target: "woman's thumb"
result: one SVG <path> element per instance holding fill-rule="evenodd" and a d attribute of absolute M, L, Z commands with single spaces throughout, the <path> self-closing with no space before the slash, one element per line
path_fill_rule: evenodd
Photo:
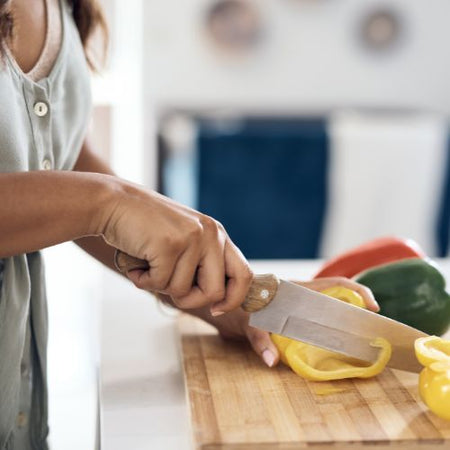
<path fill-rule="evenodd" d="M 251 345 L 254 350 L 262 359 L 267 366 L 272 367 L 278 363 L 279 359 L 279 353 L 275 345 L 272 341 L 268 332 L 254 328 L 249 326 L 246 331 L 247 337 Z"/>

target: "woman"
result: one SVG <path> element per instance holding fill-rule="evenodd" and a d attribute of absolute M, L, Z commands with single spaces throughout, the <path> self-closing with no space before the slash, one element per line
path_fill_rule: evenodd
<path fill-rule="evenodd" d="M 223 336 L 248 339 L 255 350 L 270 367 L 277 363 L 278 354 L 267 333 L 248 327 L 248 316 L 237 307 L 242 303 L 252 278 L 252 273 L 245 258 L 231 241 L 222 226 L 214 220 L 160 195 L 115 177 L 108 166 L 93 153 L 85 135 L 91 109 L 88 65 L 90 60 L 85 53 L 90 36 L 97 27 L 105 30 L 103 16 L 95 0 L 0 0 L 0 32 L 2 60 L 0 71 L 0 407 L 0 449 L 45 449 L 48 431 L 47 420 L 46 357 L 47 333 L 46 303 L 43 266 L 39 250 L 61 242 L 73 240 L 90 254 L 113 269 L 114 248 L 149 261 L 150 271 L 134 271 L 126 274 L 137 287 L 158 293 L 178 308 L 186 309 L 216 325 Z M 307 283 L 314 290 L 341 283 L 358 290 L 372 309 L 377 307 L 369 291 L 349 280 L 330 279 Z"/>

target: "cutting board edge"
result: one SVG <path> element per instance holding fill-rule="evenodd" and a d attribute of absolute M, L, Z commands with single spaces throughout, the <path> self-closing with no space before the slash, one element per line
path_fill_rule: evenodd
<path fill-rule="evenodd" d="M 366 443 L 343 441 L 342 442 L 320 443 L 315 442 L 312 444 L 292 442 L 293 443 L 257 443 L 247 444 L 243 443 L 227 444 L 215 443 L 203 444 L 192 449 L 199 450 L 267 450 L 271 449 L 284 450 L 310 449 L 319 450 L 364 450 L 368 449 L 387 450 L 443 450 L 448 443 L 448 440 L 440 443 L 432 443 L 428 441 L 419 442 L 415 441 L 408 441 L 383 444 L 377 443 Z"/>
<path fill-rule="evenodd" d="M 186 398 L 189 404 L 189 418 L 191 421 L 191 433 L 190 433 L 192 448 L 196 450 L 260 450 L 276 449 L 285 450 L 314 448 L 314 450 L 364 450 L 368 449 L 387 450 L 441 450 L 450 448 L 450 437 L 434 438 L 422 438 L 421 440 L 407 439 L 392 441 L 379 440 L 359 442 L 353 441 L 334 441 L 330 442 L 310 441 L 295 441 L 251 443 L 235 442 L 237 443 L 223 443 L 213 439 L 208 441 L 207 439 L 197 444 L 195 439 L 199 437 L 193 426 L 194 409 L 194 405 L 191 401 L 190 390 L 190 384 L 186 372 L 188 365 L 188 360 L 183 349 L 185 344 L 184 340 L 189 337 L 198 339 L 200 346 L 200 338 L 205 335 L 218 334 L 210 325 L 204 323 L 199 319 L 184 314 L 179 318 L 177 327 L 179 339 L 179 348 L 183 370 L 183 378 Z M 210 402 L 214 403 L 212 397 Z M 218 431 L 220 437 L 220 428 Z"/>

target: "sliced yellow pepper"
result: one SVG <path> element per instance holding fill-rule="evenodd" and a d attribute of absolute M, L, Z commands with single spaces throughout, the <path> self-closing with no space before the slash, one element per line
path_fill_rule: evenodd
<path fill-rule="evenodd" d="M 419 392 L 422 399 L 427 406 L 438 416 L 446 420 L 450 420 L 450 340 L 445 340 L 436 336 L 432 336 L 417 339 L 415 343 L 415 350 L 416 356 L 419 361 L 424 367 L 419 376 Z"/>
<path fill-rule="evenodd" d="M 340 300 L 354 305 L 360 307 L 365 308 L 365 304 L 362 296 L 358 293 L 350 289 L 339 286 L 334 286 L 336 287 L 331 287 L 326 289 L 321 292 L 324 294 L 336 298 Z"/>
<path fill-rule="evenodd" d="M 291 369 L 299 375 L 307 379 L 317 381 L 324 381 L 348 378 L 366 378 L 374 376 L 380 373 L 385 367 L 391 356 L 391 346 L 389 342 L 382 338 L 376 338 L 371 345 L 380 348 L 379 355 L 377 361 L 372 364 L 348 357 L 308 344 L 281 336 L 274 334 L 271 336 L 280 353 L 282 362 L 291 367 Z M 334 287 L 322 291 L 322 293 L 361 307 L 365 307 L 362 297 L 357 293 L 349 289 L 341 287 Z"/>

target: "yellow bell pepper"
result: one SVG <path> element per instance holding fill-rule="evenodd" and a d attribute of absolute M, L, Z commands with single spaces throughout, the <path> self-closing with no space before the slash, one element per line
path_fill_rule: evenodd
<path fill-rule="evenodd" d="M 419 392 L 422 399 L 427 406 L 438 416 L 446 420 L 450 420 L 450 340 L 445 340 L 436 336 L 432 336 L 417 339 L 415 343 L 415 350 L 416 356 L 419 361 L 424 367 L 419 376 Z"/>
<path fill-rule="evenodd" d="M 350 289 L 339 286 L 328 288 L 322 291 L 322 293 L 329 296 L 354 305 L 360 307 L 365 308 L 365 304 L 362 296 L 358 293 Z"/>
<path fill-rule="evenodd" d="M 371 345 L 380 348 L 379 355 L 377 361 L 371 364 L 326 350 L 315 346 L 281 336 L 273 334 L 271 338 L 279 350 L 282 362 L 291 367 L 291 369 L 299 375 L 309 380 L 320 381 L 334 380 L 348 378 L 366 378 L 374 376 L 380 373 L 385 367 L 391 356 L 391 346 L 389 342 L 382 338 L 376 338 Z M 341 287 L 333 287 L 322 291 L 322 293 L 361 307 L 365 307 L 362 297 L 357 293 L 349 289 Z"/>

